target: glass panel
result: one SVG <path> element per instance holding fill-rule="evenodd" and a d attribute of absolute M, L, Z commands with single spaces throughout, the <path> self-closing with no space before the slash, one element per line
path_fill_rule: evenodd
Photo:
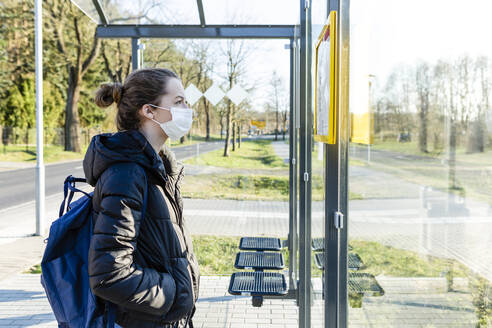
<path fill-rule="evenodd" d="M 324 327 L 324 310 L 325 298 L 323 294 L 325 269 L 324 250 L 325 226 L 325 202 L 324 157 L 324 143 L 312 141 L 313 146 L 311 155 L 312 177 L 311 183 L 312 189 L 312 230 L 311 234 L 313 242 L 311 246 L 312 250 L 312 272 L 313 300 L 311 312 L 311 327 L 315 328 Z M 311 3 L 311 21 L 312 27 L 311 31 L 312 57 L 312 110 L 312 119 L 314 122 L 314 111 L 315 99 L 314 95 L 315 87 L 315 44 L 326 20 L 327 14 L 327 0 L 313 0 Z"/>
<path fill-rule="evenodd" d="M 103 8 L 111 24 L 199 24 L 199 18 L 196 0 L 140 0 L 136 1 L 106 0 L 100 0 Z"/>
<path fill-rule="evenodd" d="M 487 14 L 491 8 L 489 3 L 478 1 L 467 2 L 467 16 L 458 3 L 443 1 L 426 2 L 424 8 L 413 1 L 376 1 L 352 0 L 351 5 L 350 109 L 353 114 L 349 167 L 350 209 L 349 245 L 353 266 L 349 255 L 349 326 L 354 327 L 486 327 L 491 325 L 492 237 L 492 195 L 490 163 L 492 158 L 490 108 L 491 59 L 492 48 L 486 37 L 475 32 L 492 30 L 492 23 Z"/>
<path fill-rule="evenodd" d="M 299 1 L 295 0 L 250 0 L 246 1 L 236 0 L 203 0 L 206 23 L 211 24 L 294 24 L 298 21 L 299 11 Z"/>
<path fill-rule="evenodd" d="M 194 242 L 194 250 L 198 257 L 202 277 L 215 275 L 200 286 L 201 300 L 197 305 L 197 313 L 193 320 L 196 327 L 229 326 L 240 327 L 253 326 L 272 327 L 279 323 L 295 323 L 298 312 L 295 299 L 264 299 L 262 308 L 254 308 L 251 296 L 234 297 L 227 292 L 233 273 L 248 273 L 265 268 L 266 273 L 281 280 L 285 272 L 285 281 L 289 285 L 289 253 L 286 246 L 279 251 L 259 252 L 238 249 L 241 237 L 273 237 L 286 241 L 289 231 L 289 72 L 289 50 L 285 49 L 286 40 L 172 40 L 144 39 L 144 66 L 170 68 L 178 74 L 190 99 L 190 104 L 196 114 L 191 131 L 182 140 L 170 141 L 179 160 L 184 162 L 186 174 L 182 184 L 185 217 Z M 263 280 L 267 287 L 274 287 L 271 278 Z M 214 288 L 206 288 L 209 281 L 214 281 Z M 229 156 L 223 156 L 226 144 Z"/>
<path fill-rule="evenodd" d="M 98 13 L 96 9 L 92 0 L 71 0 L 74 5 L 75 5 L 91 19 L 96 23 L 100 24 L 100 21 Z"/>

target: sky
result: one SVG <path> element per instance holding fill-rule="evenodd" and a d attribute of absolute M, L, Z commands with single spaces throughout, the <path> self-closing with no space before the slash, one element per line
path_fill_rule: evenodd
<path fill-rule="evenodd" d="M 403 64 L 412 64 L 419 60 L 434 62 L 440 59 L 452 59 L 467 53 L 472 56 L 485 55 L 492 57 L 492 17 L 492 0 L 351 0 L 351 51 L 357 50 L 357 56 L 350 58 L 360 62 L 354 63 L 354 69 L 361 66 L 365 70 L 380 81 L 384 81 L 394 67 Z M 271 92 L 268 82 L 273 71 L 277 71 L 284 81 L 284 88 L 288 91 L 289 71 L 289 51 L 283 48 L 287 41 L 256 41 L 257 50 L 252 53 L 248 66 L 250 79 L 257 87 L 252 99 L 259 104 L 267 100 Z M 256 11 L 251 22 L 296 23 L 297 7 L 298 1 L 291 1 L 290 5 L 280 6 L 278 1 L 270 0 L 256 1 L 204 0 L 204 7 L 209 2 L 214 4 L 227 2 L 248 4 L 248 9 L 238 4 L 232 9 L 250 13 L 249 8 L 261 8 L 260 12 Z M 323 22 L 326 11 L 322 1 L 312 0 L 313 31 L 319 30 Z M 228 23 L 223 18 L 219 23 Z M 220 15 L 227 15 L 227 11 L 223 11 Z M 244 23 L 247 19 L 238 21 Z M 289 0 L 283 2 L 289 4 Z M 360 74 L 366 74 L 359 70 Z M 315 34 L 313 40 L 317 39 Z"/>
<path fill-rule="evenodd" d="M 374 75 L 381 85 L 391 70 L 396 66 L 402 64 L 412 64 L 419 60 L 434 62 L 441 58 L 451 59 L 467 53 L 472 56 L 485 55 L 492 56 L 492 38 L 490 34 L 492 30 L 492 0 L 351 0 L 351 51 L 357 54 L 351 58 L 355 74 Z M 299 15 L 299 0 L 203 0 L 207 24 L 297 24 Z M 287 40 L 272 40 L 268 41 L 247 41 L 253 50 L 247 61 L 248 80 L 247 87 L 253 86 L 255 91 L 250 98 L 258 109 L 263 108 L 262 104 L 270 98 L 271 90 L 269 83 L 273 71 L 277 71 L 283 80 L 284 89 L 288 91 L 289 73 L 289 51 L 284 48 Z M 195 0 L 165 0 L 163 4 L 149 12 L 152 19 L 165 23 L 198 24 L 199 20 Z M 324 21 L 326 10 L 326 0 L 312 0 L 313 31 L 317 33 Z M 136 6 L 144 6 L 153 0 L 138 0 L 136 1 L 117 1 L 122 8 L 134 11 Z M 217 57 L 217 75 L 221 75 L 221 59 Z M 88 0 L 74 0 L 81 3 Z"/>

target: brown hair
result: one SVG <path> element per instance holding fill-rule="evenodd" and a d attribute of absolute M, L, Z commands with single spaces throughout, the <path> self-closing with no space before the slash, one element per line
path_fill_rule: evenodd
<path fill-rule="evenodd" d="M 118 83 L 105 83 L 100 86 L 96 93 L 94 100 L 97 106 L 104 108 L 109 106 L 113 103 L 116 103 L 118 108 L 116 120 L 118 130 L 135 130 L 139 128 L 141 121 L 138 111 L 144 104 L 154 104 L 158 103 L 160 97 L 167 93 L 166 87 L 170 78 L 179 78 L 175 73 L 168 69 L 156 68 L 146 68 L 134 71 L 126 78 L 124 84 Z"/>

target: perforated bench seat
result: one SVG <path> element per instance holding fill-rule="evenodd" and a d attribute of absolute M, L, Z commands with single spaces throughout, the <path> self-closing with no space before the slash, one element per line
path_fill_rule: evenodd
<path fill-rule="evenodd" d="M 359 270 L 362 266 L 363 265 L 362 261 L 359 256 L 355 253 L 348 253 L 348 259 L 347 257 L 348 263 L 348 269 L 351 270 Z M 315 253 L 315 261 L 318 268 L 322 270 L 324 267 L 324 258 L 323 253 Z"/>
<path fill-rule="evenodd" d="M 315 253 L 316 252 L 324 251 L 324 238 L 313 238 L 311 244 L 312 249 Z M 348 245 L 348 249 L 349 251 L 353 249 L 351 245 Z"/>
<path fill-rule="evenodd" d="M 349 293 L 365 294 L 372 296 L 384 296 L 384 291 L 377 281 L 373 275 L 366 273 L 348 272 L 348 285 Z"/>
<path fill-rule="evenodd" d="M 232 274 L 228 291 L 233 295 L 262 296 L 281 296 L 287 294 L 287 283 L 284 275 L 280 273 L 270 272 L 240 272 Z"/>
<path fill-rule="evenodd" d="M 242 250 L 268 251 L 280 251 L 282 248 L 281 242 L 279 238 L 257 237 L 241 237 L 239 248 Z"/>
<path fill-rule="evenodd" d="M 240 269 L 270 270 L 279 270 L 284 268 L 284 261 L 283 257 L 281 253 L 273 252 L 241 252 L 237 254 L 235 262 L 235 268 Z"/>
<path fill-rule="evenodd" d="M 324 249 L 324 238 L 313 238 L 312 241 L 311 246 L 313 251 L 317 252 L 325 250 Z"/>

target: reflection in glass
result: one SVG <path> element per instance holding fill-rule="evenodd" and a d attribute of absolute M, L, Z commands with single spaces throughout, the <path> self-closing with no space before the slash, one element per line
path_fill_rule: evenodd
<path fill-rule="evenodd" d="M 100 19 L 97 11 L 92 0 L 71 0 L 73 4 L 74 4 L 91 19 L 96 23 L 100 23 Z"/>
<path fill-rule="evenodd" d="M 431 56 L 432 46 L 426 47 L 427 54 L 419 53 L 423 45 L 442 37 L 441 44 L 449 38 L 435 26 L 414 26 L 407 34 L 405 26 L 409 12 L 392 11 L 390 18 L 381 7 L 369 9 L 364 1 L 352 1 L 351 52 L 358 51 L 351 59 L 351 98 L 370 95 L 364 106 L 360 100 L 351 102 L 351 112 L 371 111 L 373 141 L 366 144 L 356 143 L 354 138 L 350 148 L 350 217 L 349 244 L 359 256 L 363 264 L 357 272 L 371 274 L 384 291 L 383 295 L 349 295 L 349 325 L 356 327 L 363 326 L 492 327 L 492 256 L 489 250 L 492 246 L 492 195 L 490 165 L 492 158 L 490 115 L 490 87 L 492 79 L 492 63 L 490 58 L 479 51 L 481 40 L 467 47 L 446 55 Z M 451 14 L 459 11 L 448 7 L 449 16 L 438 19 L 442 26 L 452 26 Z M 400 38 L 416 49 L 402 54 Z M 388 30 L 389 25 L 399 33 L 398 38 Z M 363 80 L 372 75 L 371 83 L 355 83 Z M 473 12 L 480 11 L 476 3 Z M 453 41 L 460 38 L 453 34 Z M 431 15 L 436 18 L 437 9 Z"/>
<path fill-rule="evenodd" d="M 195 0 L 140 0 L 136 1 L 104 0 L 100 0 L 101 5 L 108 18 L 110 24 L 200 24 L 197 6 Z"/>
<path fill-rule="evenodd" d="M 295 0 L 250 0 L 246 1 L 232 0 L 203 0 L 204 13 L 207 24 L 263 24 L 267 25 L 274 24 L 294 24 L 298 21 L 299 11 L 299 1 Z M 275 15 L 271 14 L 275 11 Z"/>

